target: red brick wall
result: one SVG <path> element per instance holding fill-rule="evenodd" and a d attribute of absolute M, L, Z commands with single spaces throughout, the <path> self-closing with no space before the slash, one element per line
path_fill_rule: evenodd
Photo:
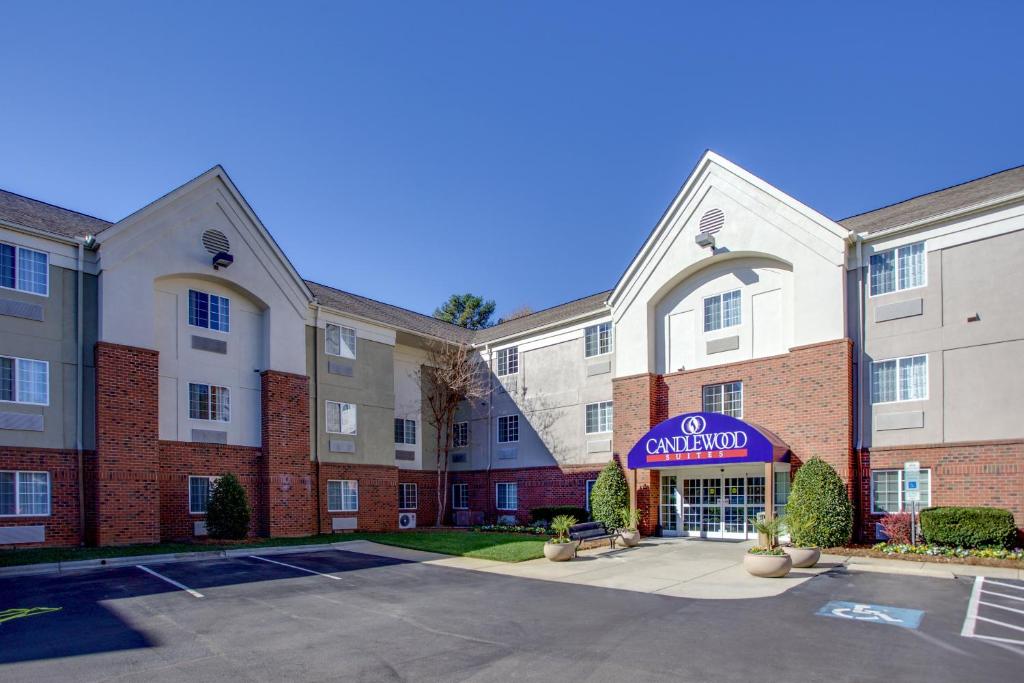
<path fill-rule="evenodd" d="M 264 371 L 261 376 L 261 399 L 262 473 L 265 487 L 266 525 L 262 531 L 272 536 L 300 536 L 314 533 L 316 516 L 313 486 L 313 467 L 310 458 L 309 431 L 310 427 L 308 381 L 306 376 L 274 371 Z"/>
<path fill-rule="evenodd" d="M 743 381 L 744 419 L 773 431 L 792 448 L 792 464 L 797 467 L 802 460 L 817 456 L 832 465 L 848 485 L 852 497 L 857 479 L 853 459 L 853 386 L 852 341 L 845 339 L 794 348 L 788 354 L 663 375 L 641 375 L 615 379 L 613 383 L 615 407 L 614 451 L 623 460 L 634 443 L 651 427 L 673 415 L 702 410 L 702 386 L 734 381 Z M 658 474 L 656 470 L 641 470 L 629 475 L 637 502 L 645 514 L 644 533 L 650 533 L 657 522 Z"/>
<path fill-rule="evenodd" d="M 16 548 L 55 546 L 76 546 L 83 542 L 80 526 L 77 452 L 73 450 L 37 449 L 2 447 L 0 451 L 0 470 L 45 471 L 50 474 L 50 516 L 44 516 L 0 518 L 0 527 L 44 525 L 45 529 L 45 543 L 17 544 Z"/>
<path fill-rule="evenodd" d="M 931 469 L 932 506 L 989 506 L 1007 509 L 1013 512 L 1019 529 L 1024 530 L 1024 441 L 1014 440 L 898 447 L 876 448 L 861 453 L 859 502 L 863 511 L 861 529 L 864 539 L 874 539 L 874 524 L 883 516 L 871 513 L 870 471 L 882 469 L 902 469 L 905 462 L 918 461 L 923 469 Z"/>
<path fill-rule="evenodd" d="M 160 526 L 161 538 L 166 540 L 189 539 L 194 537 L 193 522 L 205 520 L 205 515 L 189 514 L 188 476 L 219 476 L 229 473 L 235 474 L 246 491 L 251 510 L 250 535 L 255 535 L 258 530 L 265 527 L 266 506 L 263 500 L 263 488 L 260 475 L 261 459 L 261 449 L 252 447 L 167 441 L 160 441 L 159 445 L 160 453 Z"/>
<path fill-rule="evenodd" d="M 396 531 L 398 522 L 397 501 L 398 468 L 393 466 L 381 466 L 321 463 L 319 468 L 320 524 L 320 533 L 332 533 L 332 518 L 357 518 L 358 530 L 371 531 Z M 357 512 L 328 512 L 327 484 L 328 480 L 356 480 L 358 484 L 359 508 Z"/>
<path fill-rule="evenodd" d="M 158 351 L 98 341 L 95 348 L 96 394 L 96 444 L 94 501 L 95 509 L 95 539 L 98 545 L 121 545 L 135 543 L 156 543 L 160 536 L 159 507 L 158 422 Z"/>

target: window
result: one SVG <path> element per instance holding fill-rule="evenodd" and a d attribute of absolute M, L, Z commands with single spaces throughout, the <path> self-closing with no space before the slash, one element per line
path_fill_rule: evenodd
<path fill-rule="evenodd" d="M 48 472 L 14 471 L 0 471 L 0 516 L 46 516 L 50 514 L 50 481 Z"/>
<path fill-rule="evenodd" d="M 228 298 L 189 289 L 189 325 L 227 333 L 229 330 L 229 302 Z"/>
<path fill-rule="evenodd" d="M 585 507 L 587 511 L 591 511 L 591 500 L 592 490 L 597 481 L 596 479 L 592 479 L 585 482 Z"/>
<path fill-rule="evenodd" d="M 190 514 L 206 514 L 208 507 L 208 502 L 214 487 L 219 478 L 216 476 L 189 476 L 189 510 Z"/>
<path fill-rule="evenodd" d="M 0 287 L 46 296 L 48 295 L 48 257 L 46 253 L 6 244 L 0 244 Z"/>
<path fill-rule="evenodd" d="M 0 356 L 0 401 L 4 401 L 45 406 L 49 404 L 49 367 L 48 362 L 35 360 Z"/>
<path fill-rule="evenodd" d="M 518 509 L 517 483 L 498 483 L 496 486 L 496 506 L 498 510 L 514 511 Z"/>
<path fill-rule="evenodd" d="M 189 419 L 230 422 L 230 390 L 225 387 L 195 383 L 189 383 Z"/>
<path fill-rule="evenodd" d="M 399 497 L 399 510 L 413 510 L 417 509 L 418 501 L 418 492 L 416 484 L 408 483 L 400 483 L 398 491 Z"/>
<path fill-rule="evenodd" d="M 917 243 L 873 254 L 870 259 L 870 292 L 871 296 L 924 286 L 925 274 L 924 243 Z"/>
<path fill-rule="evenodd" d="M 903 493 L 903 470 L 876 470 L 871 472 L 872 513 L 879 514 L 902 512 L 907 508 Z M 918 509 L 929 507 L 931 503 L 930 494 L 931 489 L 930 470 L 922 468 L 919 472 L 919 482 L 920 500 L 918 504 Z"/>
<path fill-rule="evenodd" d="M 606 322 L 585 328 L 585 357 L 591 357 L 610 353 L 613 351 L 612 328 L 611 322 Z"/>
<path fill-rule="evenodd" d="M 325 328 L 326 348 L 326 354 L 355 359 L 356 355 L 356 331 L 352 328 L 328 323 Z"/>
<path fill-rule="evenodd" d="M 465 510 L 469 508 L 468 488 L 468 484 L 464 483 L 458 483 L 452 485 L 452 508 L 458 510 Z"/>
<path fill-rule="evenodd" d="M 394 420 L 395 440 L 395 444 L 416 444 L 416 421 L 407 419 L 401 419 L 399 418 Z"/>
<path fill-rule="evenodd" d="M 356 415 L 357 417 L 356 405 L 348 403 L 344 403 L 331 401 L 326 401 L 326 432 L 335 434 L 354 435 L 357 433 Z"/>
<path fill-rule="evenodd" d="M 585 430 L 587 434 L 611 432 L 613 423 L 613 405 L 612 401 L 586 404 L 586 423 Z"/>
<path fill-rule="evenodd" d="M 509 443 L 518 442 L 519 438 L 519 422 L 517 414 L 509 416 L 502 416 L 498 418 L 498 430 L 497 437 L 498 443 Z"/>
<path fill-rule="evenodd" d="M 453 435 L 452 444 L 454 448 L 463 448 L 469 445 L 469 422 L 458 422 L 453 424 Z"/>
<path fill-rule="evenodd" d="M 741 324 L 741 295 L 739 289 L 705 298 L 704 303 L 704 331 L 708 332 Z"/>
<path fill-rule="evenodd" d="M 725 414 L 737 418 L 742 418 L 743 412 L 743 394 L 741 381 L 722 384 L 703 386 L 703 411 Z"/>
<path fill-rule="evenodd" d="M 498 376 L 503 376 L 517 374 L 519 369 L 519 364 L 518 347 L 512 347 L 499 350 L 497 354 L 497 372 Z"/>
<path fill-rule="evenodd" d="M 355 480 L 328 480 L 327 485 L 328 512 L 349 512 L 358 511 L 358 482 Z"/>
<path fill-rule="evenodd" d="M 871 400 L 873 404 L 926 399 L 928 394 L 927 367 L 927 354 L 873 362 L 871 368 Z"/>

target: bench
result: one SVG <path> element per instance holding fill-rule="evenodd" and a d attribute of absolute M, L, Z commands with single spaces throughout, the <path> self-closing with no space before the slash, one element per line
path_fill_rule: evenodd
<path fill-rule="evenodd" d="M 569 532 L 569 539 L 576 542 L 576 550 L 578 550 L 581 544 L 585 542 L 600 540 L 605 538 L 609 539 L 610 544 L 610 548 L 614 549 L 617 531 L 608 529 L 603 522 L 598 521 L 577 524 L 570 527 Z"/>

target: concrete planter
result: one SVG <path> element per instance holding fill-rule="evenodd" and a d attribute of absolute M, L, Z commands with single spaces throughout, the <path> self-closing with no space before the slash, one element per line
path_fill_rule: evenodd
<path fill-rule="evenodd" d="M 639 532 L 635 530 L 624 530 L 619 533 L 618 539 L 624 547 L 635 547 L 639 545 L 641 536 Z"/>
<path fill-rule="evenodd" d="M 543 551 L 546 558 L 552 561 L 558 562 L 571 560 L 575 553 L 576 545 L 574 542 L 562 543 L 554 543 L 549 541 L 545 543 Z"/>
<path fill-rule="evenodd" d="M 786 546 L 782 549 L 791 559 L 793 568 L 809 568 L 814 566 L 820 558 L 820 549 L 816 548 L 806 548 L 800 547 Z"/>
<path fill-rule="evenodd" d="M 743 562 L 744 568 L 752 575 L 765 578 L 778 578 L 786 576 L 790 571 L 793 565 L 792 560 L 788 554 L 776 555 L 763 555 L 746 553 Z"/>

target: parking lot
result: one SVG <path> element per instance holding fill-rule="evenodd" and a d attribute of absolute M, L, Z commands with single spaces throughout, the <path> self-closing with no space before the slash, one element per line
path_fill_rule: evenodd
<path fill-rule="evenodd" d="M 1024 641 L 1024 581 L 983 582 L 980 594 L 973 579 L 946 580 L 834 570 L 812 578 L 779 596 L 740 600 L 703 600 L 497 575 L 330 549 L 184 563 L 146 564 L 60 576 L 30 576 L 0 580 L 0 679 L 5 681 L 96 680 L 524 680 L 857 681 L 882 679 L 945 681 L 1015 679 L 1024 663 L 1024 644 L 1003 641 Z M 973 637 L 963 634 L 972 610 L 976 610 Z M 1008 628 L 982 621 L 996 612 Z"/>

